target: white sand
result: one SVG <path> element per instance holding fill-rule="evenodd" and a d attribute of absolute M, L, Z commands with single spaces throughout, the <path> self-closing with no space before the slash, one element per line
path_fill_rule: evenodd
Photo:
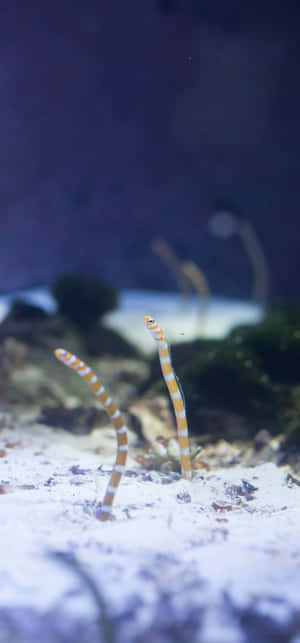
<path fill-rule="evenodd" d="M 0 458 L 0 481 L 8 492 L 0 496 L 1 527 L 0 600 L 0 625 L 11 618 L 15 628 L 13 636 L 7 629 L 5 643 L 18 641 L 16 630 L 27 640 L 28 610 L 36 633 L 43 621 L 45 641 L 84 641 L 79 625 L 92 627 L 99 612 L 92 594 L 80 577 L 47 553 L 59 551 L 73 553 L 93 579 L 106 601 L 115 632 L 115 641 L 175 641 L 189 622 L 195 640 L 204 643 L 238 643 L 267 640 L 266 631 L 282 631 L 282 641 L 290 641 L 298 628 L 296 616 L 300 609 L 300 514 L 299 509 L 300 487 L 287 485 L 287 472 L 268 463 L 254 468 L 237 467 L 205 472 L 190 484 L 182 480 L 168 484 L 143 480 L 141 476 L 123 478 L 114 508 L 114 521 L 102 524 L 92 515 L 96 498 L 101 500 L 109 475 L 97 472 L 98 465 L 112 466 L 112 457 L 106 446 L 102 455 L 94 452 L 101 439 L 101 430 L 91 436 L 79 438 L 41 426 L 23 428 L 1 429 L 0 448 L 6 448 L 6 457 Z M 242 479 L 257 488 L 248 499 Z M 101 617 L 97 635 L 90 632 L 89 642 L 96 641 L 103 624 Z M 69 471 L 74 464 L 87 472 L 77 475 Z M 4 444 L 21 440 L 21 445 L 10 449 Z M 181 502 L 182 494 L 190 494 L 192 502 Z M 251 638 L 248 631 L 252 622 L 256 634 Z M 17 485 L 34 485 L 34 489 L 24 490 Z M 245 626 L 241 624 L 240 615 L 248 615 Z M 135 466 L 133 460 L 128 460 L 130 470 Z M 150 629 L 153 638 L 144 638 Z M 173 635 L 171 624 L 177 622 Z M 63 634 L 66 622 L 69 630 Z"/>

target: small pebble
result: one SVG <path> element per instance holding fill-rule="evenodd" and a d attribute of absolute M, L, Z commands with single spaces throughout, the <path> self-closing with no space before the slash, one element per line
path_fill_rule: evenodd
<path fill-rule="evenodd" d="M 191 503 L 191 498 L 190 494 L 186 492 L 184 492 L 176 494 L 176 496 L 178 503 L 182 504 L 187 503 Z"/>
<path fill-rule="evenodd" d="M 56 484 L 56 482 L 53 477 L 49 477 L 47 481 L 44 484 L 44 486 L 49 486 L 53 483 Z"/>
<path fill-rule="evenodd" d="M 289 488 L 293 487 L 293 485 L 300 486 L 300 480 L 299 480 L 290 474 L 288 473 L 285 480 L 286 480 L 286 483 Z"/>
<path fill-rule="evenodd" d="M 75 475 L 84 475 L 87 471 L 88 473 L 88 469 L 81 469 L 79 464 L 70 467 L 69 470 L 70 471 Z"/>
<path fill-rule="evenodd" d="M 124 477 L 127 477 L 134 478 L 138 476 L 138 472 L 137 472 L 133 470 L 126 470 L 124 473 Z"/>

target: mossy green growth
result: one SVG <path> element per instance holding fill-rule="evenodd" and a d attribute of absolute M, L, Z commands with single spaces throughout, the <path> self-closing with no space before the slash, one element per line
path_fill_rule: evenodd
<path fill-rule="evenodd" d="M 258 430 L 265 428 L 274 434 L 284 432 L 295 443 L 300 443 L 300 376 L 300 306 L 294 305 L 271 308 L 260 323 L 254 326 L 243 326 L 235 328 L 225 340 L 204 340 L 172 347 L 172 361 L 186 398 L 187 414 L 191 431 L 201 435 L 209 433 L 211 437 L 233 439 L 252 437 Z M 158 361 L 153 358 L 150 371 L 151 375 L 148 388 L 152 392 L 162 392 L 165 386 L 160 373 Z"/>
<path fill-rule="evenodd" d="M 214 432 L 214 421 L 219 428 L 219 434 L 228 429 L 231 420 L 235 416 L 241 424 L 241 431 L 254 435 L 257 431 L 263 427 L 271 425 L 278 430 L 280 402 L 281 397 L 279 389 L 271 382 L 267 373 L 262 370 L 259 359 L 251 350 L 237 345 L 230 340 L 216 341 L 214 347 L 204 347 L 203 355 L 177 371 L 186 397 L 191 428 L 197 431 Z"/>
<path fill-rule="evenodd" d="M 173 345 L 171 348 L 169 344 L 169 351 L 171 355 L 171 359 L 175 370 L 181 369 L 197 357 L 203 354 L 203 340 L 194 340 L 196 341 L 187 342 Z M 144 389 L 139 392 L 141 394 L 150 387 L 154 387 L 157 392 L 162 391 L 165 385 L 162 379 L 161 365 L 156 351 L 150 358 L 150 366 L 149 377 L 144 385 Z M 211 343 L 209 339 L 207 343 Z"/>
<path fill-rule="evenodd" d="M 271 309 L 261 323 L 255 326 L 247 326 L 235 328 L 230 337 L 231 340 L 239 344 L 243 350 L 249 350 L 253 352 L 258 360 L 262 369 L 274 383 L 290 385 L 297 384 L 300 380 L 300 307 L 294 306 L 292 307 Z"/>
<path fill-rule="evenodd" d="M 72 273 L 59 276 L 54 282 L 51 289 L 53 295 L 58 305 L 59 313 L 72 322 L 83 332 L 88 331 L 97 321 L 101 316 L 117 307 L 118 300 L 116 291 L 109 286 L 103 283 L 97 278 L 79 273 Z"/>
<path fill-rule="evenodd" d="M 283 417 L 283 421 L 286 428 L 285 434 L 285 438 L 283 448 L 289 451 L 297 451 L 299 454 L 300 448 L 300 384 L 292 388 L 290 394 L 290 402 L 288 406 L 284 411 Z"/>

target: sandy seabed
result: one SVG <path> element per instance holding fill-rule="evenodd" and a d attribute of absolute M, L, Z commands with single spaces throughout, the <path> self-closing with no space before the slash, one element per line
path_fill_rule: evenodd
<path fill-rule="evenodd" d="M 131 456 L 113 508 L 113 520 L 101 524 L 95 517 L 95 506 L 103 496 L 113 461 L 114 435 L 111 429 L 97 429 L 90 436 L 78 437 L 40 425 L 19 426 L 10 422 L 0 431 L 1 547 L 0 578 L 0 643 L 15 643 L 39 640 L 48 643 L 106 642 L 139 643 L 194 641 L 201 643 L 300 642 L 300 488 L 287 469 L 268 464 L 252 467 L 237 466 L 198 472 L 192 483 L 174 479 L 172 475 L 142 470 Z"/>

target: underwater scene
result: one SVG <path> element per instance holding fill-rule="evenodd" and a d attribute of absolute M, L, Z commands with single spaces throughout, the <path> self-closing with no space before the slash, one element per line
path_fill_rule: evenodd
<path fill-rule="evenodd" d="M 80 0 L 72 6 L 63 0 L 59 5 L 15 6 L 3 11 L 0 27 L 3 33 L 2 210 L 0 217 L 0 529 L 0 643 L 300 643 L 300 327 L 298 179 L 296 172 L 300 129 L 296 114 L 300 94 L 295 82 L 299 59 L 298 14 L 292 6 L 264 8 L 256 1 L 243 5 L 174 0 L 108 4 Z"/>

